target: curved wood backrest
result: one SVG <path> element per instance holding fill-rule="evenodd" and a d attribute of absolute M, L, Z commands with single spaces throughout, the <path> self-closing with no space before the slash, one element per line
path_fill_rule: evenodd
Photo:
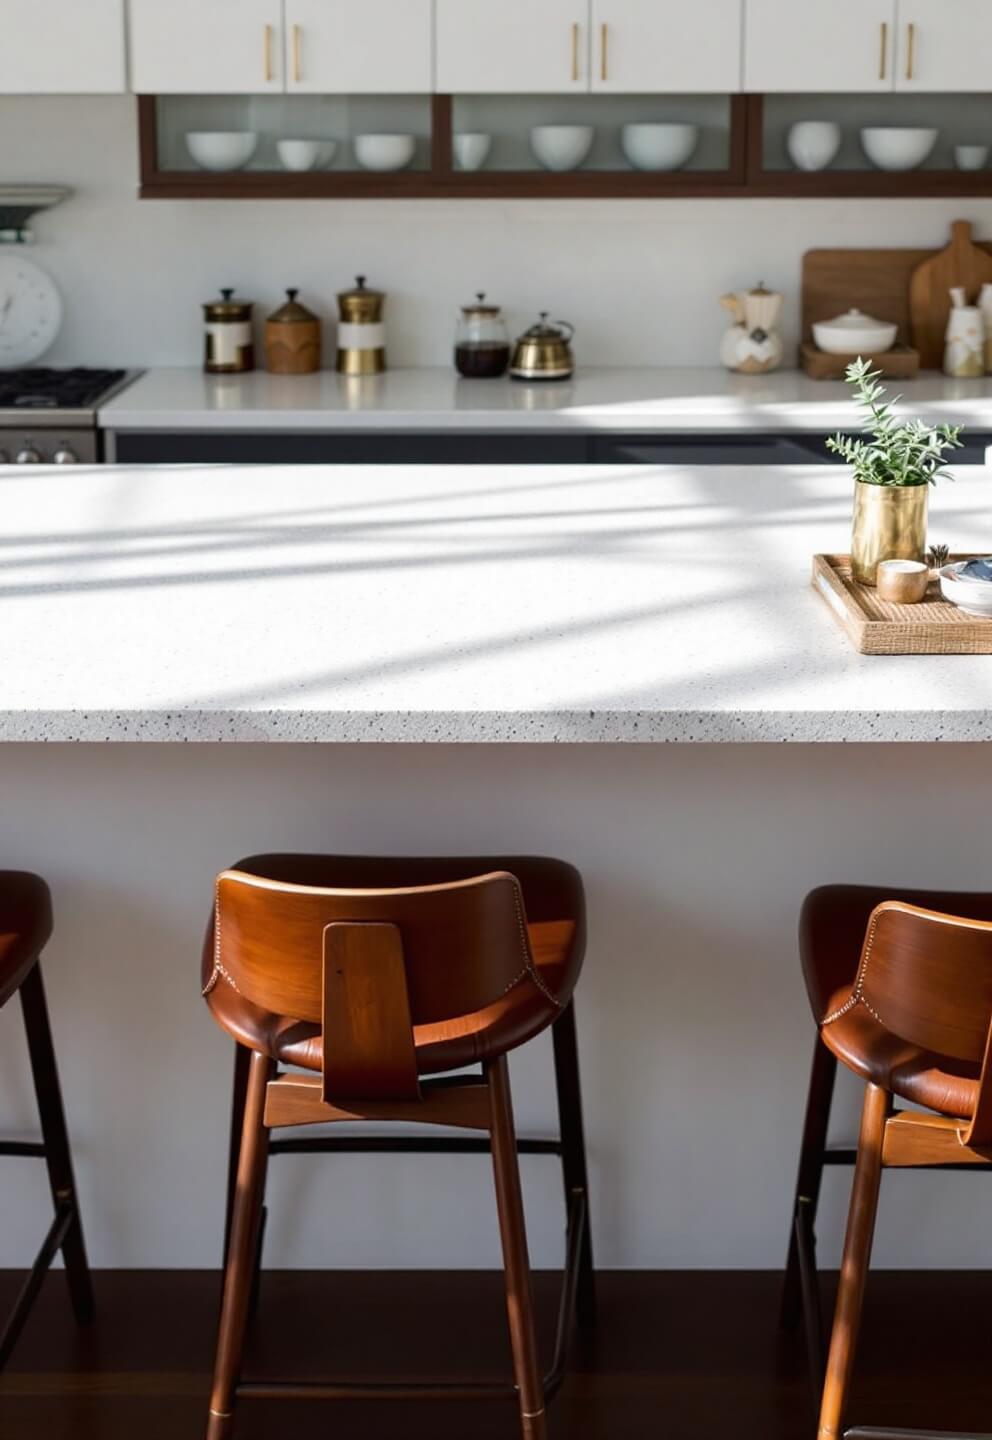
<path fill-rule="evenodd" d="M 874 909 L 868 924 L 854 993 L 894 1035 L 915 1046 L 964 1061 L 979 1063 L 985 1058 L 992 1018 L 992 924 L 939 913 L 900 902 L 888 901 Z"/>
<path fill-rule="evenodd" d="M 369 927 L 366 933 L 337 934 L 330 942 L 351 951 L 394 951 L 398 940 L 412 1025 L 426 1025 L 468 1015 L 492 1003 L 534 968 L 520 888 L 514 876 L 502 871 L 450 883 L 389 890 L 346 890 L 298 885 L 231 870 L 219 875 L 216 893 L 215 965 L 247 1000 L 276 1014 L 316 1023 L 323 1021 L 325 932 L 331 926 Z M 399 934 L 391 940 L 372 927 L 393 927 Z"/>

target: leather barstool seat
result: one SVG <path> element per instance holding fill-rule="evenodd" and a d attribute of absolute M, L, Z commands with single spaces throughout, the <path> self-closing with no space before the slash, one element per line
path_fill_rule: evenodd
<path fill-rule="evenodd" d="M 436 1023 L 414 1025 L 413 1036 L 419 1074 L 428 1075 L 460 1069 L 498 1056 L 529 1041 L 556 1021 L 569 1003 L 581 969 L 585 945 L 584 902 L 580 877 L 571 866 L 541 857 L 489 857 L 400 860 L 331 856 L 261 855 L 237 863 L 238 872 L 274 881 L 341 890 L 381 889 L 458 883 L 497 867 L 516 876 L 524 904 L 518 922 L 526 928 L 531 959 L 521 948 L 519 973 L 503 993 L 483 1008 Z M 280 1063 L 318 1072 L 324 1068 L 322 1026 L 266 1011 L 237 991 L 216 968 L 216 929 L 210 924 L 205 941 L 202 964 L 203 990 L 215 1021 L 242 1046 L 264 1053 Z M 449 1005 L 450 977 L 441 979 L 445 1006 Z M 370 913 L 379 913 L 377 898 L 365 902 Z M 356 896 L 355 916 L 362 912 Z"/>
<path fill-rule="evenodd" d="M 0 1005 L 4 1004 L 17 992 L 25 978 L 34 966 L 52 933 L 53 923 L 51 895 L 48 886 L 40 877 L 29 872 L 0 870 Z"/>

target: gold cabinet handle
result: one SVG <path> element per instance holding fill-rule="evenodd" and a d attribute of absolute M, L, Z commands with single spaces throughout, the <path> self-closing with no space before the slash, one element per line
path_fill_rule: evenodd
<path fill-rule="evenodd" d="M 907 62 L 906 79 L 911 82 L 914 78 L 916 27 L 914 23 L 909 23 L 907 31 Z"/>
<path fill-rule="evenodd" d="M 601 81 L 606 82 L 608 79 L 608 27 L 607 23 L 602 23 L 600 35 L 601 60 L 600 75 Z"/>
<path fill-rule="evenodd" d="M 579 47 L 580 27 L 577 22 L 572 24 L 571 31 L 571 80 L 576 83 L 579 79 Z"/>
<path fill-rule="evenodd" d="M 886 79 L 887 71 L 888 45 L 888 22 L 882 22 L 880 28 L 880 61 L 879 78 L 882 82 Z"/>
<path fill-rule="evenodd" d="M 271 24 L 265 24 L 264 29 L 264 77 L 265 83 L 271 83 L 273 79 L 273 58 L 272 54 L 273 28 Z"/>
<path fill-rule="evenodd" d="M 300 24 L 294 24 L 292 28 L 293 58 L 293 78 L 295 83 L 300 83 L 302 79 L 301 45 L 302 41 L 302 30 Z"/>

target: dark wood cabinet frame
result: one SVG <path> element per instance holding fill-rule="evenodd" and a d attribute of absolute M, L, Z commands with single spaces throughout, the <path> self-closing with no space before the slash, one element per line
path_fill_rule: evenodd
<path fill-rule="evenodd" d="M 382 174 L 360 171 L 240 171 L 228 173 L 160 170 L 156 96 L 138 96 L 141 199 L 188 199 L 509 198 L 808 198 L 916 198 L 992 196 L 992 171 L 967 172 L 934 170 L 888 173 L 875 170 L 801 172 L 793 169 L 767 170 L 764 161 L 764 96 L 734 95 L 730 97 L 729 159 L 725 170 L 690 170 L 650 173 L 628 170 L 578 170 L 565 173 L 485 170 L 464 173 L 454 169 L 452 151 L 453 104 L 451 95 L 431 96 L 431 160 L 429 169 Z"/>

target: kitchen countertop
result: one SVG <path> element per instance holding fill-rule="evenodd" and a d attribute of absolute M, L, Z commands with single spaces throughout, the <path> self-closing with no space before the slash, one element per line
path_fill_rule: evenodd
<path fill-rule="evenodd" d="M 0 740 L 286 741 L 916 741 L 992 739 L 992 657 L 860 657 L 808 583 L 811 552 L 846 548 L 851 486 L 844 470 L 656 467 L 159 467 L 0 469 L 3 625 L 0 629 Z M 953 546 L 992 551 L 992 470 L 964 468 L 934 496 L 931 534 Z"/>
<path fill-rule="evenodd" d="M 794 370 L 753 377 L 732 374 L 721 368 L 580 369 L 572 382 L 541 384 L 461 379 L 447 368 L 394 370 L 378 377 L 350 381 L 327 371 L 312 376 L 288 377 L 257 372 L 244 376 L 211 377 L 192 367 L 152 369 L 100 409 L 99 424 L 107 430 L 345 430 L 662 432 L 821 432 L 861 426 L 844 382 L 817 382 Z M 933 374 L 892 385 L 906 393 L 913 409 L 938 420 L 992 430 L 992 380 L 957 381 Z"/>

